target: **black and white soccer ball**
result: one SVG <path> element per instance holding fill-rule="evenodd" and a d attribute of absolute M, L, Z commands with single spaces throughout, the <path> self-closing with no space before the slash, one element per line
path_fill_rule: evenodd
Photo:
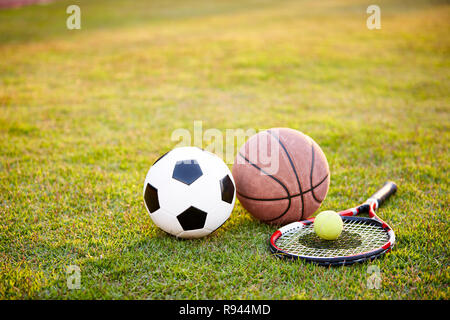
<path fill-rule="evenodd" d="M 219 157 L 209 152 L 196 147 L 181 147 L 176 148 L 159 158 L 148 171 L 144 186 L 144 202 L 152 220 L 157 226 L 168 233 L 181 238 L 197 238 L 205 236 L 216 230 L 229 218 L 235 203 L 235 183 L 229 168 Z"/>

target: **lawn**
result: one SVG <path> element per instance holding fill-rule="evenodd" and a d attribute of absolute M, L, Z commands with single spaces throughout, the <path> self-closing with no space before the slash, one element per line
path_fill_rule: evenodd
<path fill-rule="evenodd" d="M 369 30 L 366 26 L 368 0 L 282 1 L 278 0 L 162 1 L 63 1 L 0 11 L 0 299 L 450 299 L 449 230 L 450 9 L 447 1 L 376 1 L 381 9 L 381 30 Z M 327 268 L 301 262 L 285 262 L 270 255 L 267 239 L 276 228 L 257 221 L 237 202 L 229 220 L 215 233 L 199 240 L 177 240 L 157 228 L 144 208 L 142 193 L 145 176 L 153 161 L 178 144 L 170 136 L 179 128 L 193 132 L 194 121 L 201 121 L 203 130 L 250 129 L 261 130 L 273 127 L 292 127 L 314 138 L 327 156 L 331 173 L 330 189 L 321 209 L 344 209 L 360 203 L 387 180 L 396 181 L 399 191 L 378 212 L 396 231 L 397 243 L 392 252 L 373 262 L 338 268 Z M 81 9 L 81 30 L 66 29 L 66 6 L 77 3 Z M 80 267 L 81 289 L 68 289 L 66 267 L 73 265 Z M 373 268 L 380 268 L 381 287 L 373 290 L 366 284 Z"/>

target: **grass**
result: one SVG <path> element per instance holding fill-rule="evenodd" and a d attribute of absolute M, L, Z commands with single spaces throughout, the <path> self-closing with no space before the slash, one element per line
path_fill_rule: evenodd
<path fill-rule="evenodd" d="M 367 30 L 365 10 L 370 3 L 361 0 L 291 1 L 134 1 L 111 1 L 67 1 L 0 11 L 0 298 L 5 299 L 405 299 L 449 299 L 449 169 L 450 7 L 446 1 L 380 1 L 382 30 Z M 202 120 L 203 129 L 264 129 L 278 126 L 295 128 L 314 138 L 326 153 L 332 174 L 329 193 L 321 209 L 348 208 L 362 201 L 388 179 L 398 182 L 399 191 L 379 212 L 397 233 L 397 246 L 385 258 L 369 263 L 341 268 L 326 268 L 304 263 L 279 261 L 270 255 L 266 241 L 275 228 L 256 221 L 237 203 L 230 219 L 215 234 L 199 240 L 181 241 L 167 235 L 153 224 L 143 205 L 142 190 L 145 174 L 153 161 L 176 145 L 170 134 L 181 127 L 192 131 L 195 120 Z M 66 6 L 77 2 L 82 10 L 82 30 L 66 30 Z M 66 268 L 72 264 L 81 268 L 81 290 L 68 290 Z M 367 288 L 371 265 L 380 267 L 381 289 Z"/>

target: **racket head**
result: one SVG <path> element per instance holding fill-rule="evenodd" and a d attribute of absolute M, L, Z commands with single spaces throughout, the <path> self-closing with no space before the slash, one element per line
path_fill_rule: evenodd
<path fill-rule="evenodd" d="M 391 250 L 395 242 L 395 235 L 392 229 L 385 223 L 379 219 L 350 216 L 342 216 L 344 228 L 342 233 L 338 239 L 333 241 L 323 240 L 316 235 L 313 229 L 313 225 L 314 219 L 292 223 L 276 231 L 269 240 L 269 246 L 272 253 L 281 258 L 296 259 L 301 259 L 321 265 L 330 266 L 347 265 L 374 259 Z"/>

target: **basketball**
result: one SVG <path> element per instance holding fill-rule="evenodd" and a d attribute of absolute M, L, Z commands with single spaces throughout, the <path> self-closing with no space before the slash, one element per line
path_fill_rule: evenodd
<path fill-rule="evenodd" d="M 329 166 L 325 155 L 317 143 L 306 135 L 296 130 L 288 128 L 272 128 L 250 137 L 237 154 L 232 170 L 237 192 L 237 197 L 244 208 L 256 218 L 266 223 L 282 225 L 296 221 L 307 219 L 319 208 L 328 191 L 330 180 Z"/>

